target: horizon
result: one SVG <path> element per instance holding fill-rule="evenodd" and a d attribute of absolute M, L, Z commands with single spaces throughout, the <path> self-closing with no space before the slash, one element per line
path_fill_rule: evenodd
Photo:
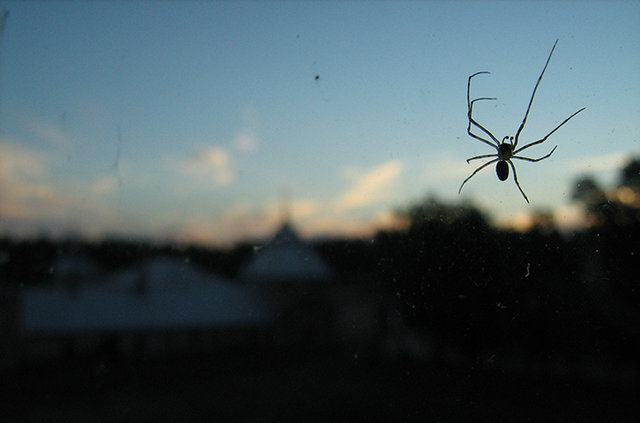
<path fill-rule="evenodd" d="M 570 198 L 575 180 L 588 174 L 606 190 L 613 188 L 626 161 L 640 156 L 640 64 L 636 53 L 640 50 L 640 3 L 504 3 L 500 2 L 248 3 L 27 3 L 11 1 L 0 3 L 8 12 L 0 39 L 0 236 L 28 237 L 77 235 L 87 239 L 120 237 L 222 246 L 268 238 L 288 216 L 304 238 L 343 237 L 365 238 L 394 225 L 393 211 L 432 196 L 447 204 L 469 204 L 484 212 L 495 226 L 525 228 L 537 212 L 551 212 L 559 229 L 585 226 L 580 205 Z M 459 185 L 481 162 L 465 163 L 469 157 L 495 152 L 467 134 L 466 78 L 479 70 L 492 73 L 473 80 L 471 97 L 497 97 L 497 101 L 476 103 L 473 116 L 500 139 L 518 129 L 537 79 L 556 39 L 558 44 L 540 83 L 521 140 L 522 145 L 543 136 L 578 109 L 587 108 L 540 145 L 526 151 L 530 157 L 542 157 L 558 144 L 555 154 L 540 163 L 517 162 L 518 180 L 532 203 L 527 205 L 512 179 L 499 183 L 492 165 L 474 176 L 458 196 Z"/>

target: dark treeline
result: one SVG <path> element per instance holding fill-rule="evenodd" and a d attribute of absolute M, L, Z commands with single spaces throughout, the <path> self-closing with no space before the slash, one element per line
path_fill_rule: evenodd
<path fill-rule="evenodd" d="M 525 233 L 499 229 L 491 225 L 487 216 L 469 204 L 447 204 L 432 198 L 409 206 L 398 212 L 410 223 L 404 232 L 381 232 L 371 241 L 336 241 L 320 245 L 319 250 L 338 272 L 341 280 L 375 283 L 387 297 L 391 298 L 412 326 L 432 334 L 444 344 L 459 349 L 467 359 L 496 356 L 524 356 L 533 360 L 563 359 L 634 363 L 640 354 L 640 285 L 638 271 L 638 257 L 640 251 L 640 160 L 631 160 L 621 173 L 617 186 L 605 193 L 593 178 L 585 176 L 576 181 L 572 199 L 582 204 L 590 224 L 589 228 L 568 234 L 559 233 L 548 213 L 539 213 L 533 226 Z"/>
<path fill-rule="evenodd" d="M 595 228 L 563 238 L 558 232 L 535 228 L 527 233 L 500 231 L 488 225 L 481 215 L 470 209 L 455 218 L 455 223 L 445 223 L 453 209 L 433 202 L 430 207 L 413 209 L 412 224 L 407 234 L 381 234 L 377 240 L 378 269 L 388 283 L 389 292 L 397 297 L 413 324 L 436 332 L 439 338 L 451 345 L 459 346 L 468 358 L 483 354 L 517 354 L 525 351 L 544 360 L 548 355 L 603 354 L 609 358 L 630 359 L 640 321 L 637 263 L 634 259 L 640 227 L 637 223 L 623 227 L 614 226 Z"/>
<path fill-rule="evenodd" d="M 77 240 L 56 241 L 45 237 L 18 241 L 10 238 L 0 238 L 0 273 L 8 282 L 19 283 L 23 286 L 45 284 L 55 279 L 56 270 L 51 266 L 60 257 L 81 255 L 98 264 L 106 273 L 131 266 L 143 260 L 161 256 L 180 258 L 207 270 L 211 270 L 228 277 L 233 277 L 241 264 L 248 256 L 253 247 L 247 244 L 241 244 L 229 250 L 219 250 L 196 245 L 182 246 L 171 244 L 153 244 L 137 240 L 107 239 L 100 242 L 85 242 Z"/>
<path fill-rule="evenodd" d="M 500 229 L 491 225 L 487 216 L 469 204 L 448 204 L 431 198 L 398 211 L 409 223 L 404 231 L 381 232 L 370 240 L 334 240 L 317 243 L 317 250 L 334 269 L 338 283 L 359 284 L 388 299 L 413 328 L 432 335 L 444 345 L 454 346 L 469 359 L 482 356 L 524 354 L 538 360 L 554 357 L 578 358 L 586 356 L 611 362 L 633 362 L 640 351 L 640 297 L 638 266 L 640 231 L 640 160 L 632 160 L 622 171 L 616 187 L 606 192 L 590 177 L 582 177 L 575 184 L 573 198 L 584 206 L 591 223 L 590 228 L 569 234 L 561 234 L 546 215 L 542 214 L 535 225 L 525 233 Z M 0 240 L 0 267 L 4 279 L 26 285 L 47 283 L 55 272 L 51 266 L 57 256 L 80 253 L 96 262 L 107 272 L 131 265 L 143 259 L 162 255 L 178 257 L 233 279 L 237 271 L 253 252 L 253 246 L 246 244 L 225 251 L 193 246 L 157 245 L 118 240 L 106 240 L 99 243 L 56 242 L 44 239 L 27 241 Z"/>

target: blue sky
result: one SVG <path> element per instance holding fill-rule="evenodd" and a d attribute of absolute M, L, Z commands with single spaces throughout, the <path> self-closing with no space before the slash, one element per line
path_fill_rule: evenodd
<path fill-rule="evenodd" d="M 0 232 L 27 235 L 72 233 L 98 237 L 108 234 L 222 244 L 270 234 L 281 217 L 284 196 L 297 227 L 306 235 L 333 234 L 365 235 L 391 222 L 392 211 L 430 193 L 447 201 L 470 200 L 502 222 L 521 219 L 532 211 L 553 210 L 559 224 L 572 225 L 580 217 L 570 197 L 573 180 L 586 172 L 610 186 L 625 158 L 640 153 L 640 2 L 389 2 L 1 2 L 8 11 L 0 54 Z M 559 145 L 552 157 L 538 163 L 516 162 L 519 179 L 532 204 L 526 204 L 512 180 L 499 182 L 492 165 L 469 181 L 458 197 L 459 184 L 481 163 L 466 164 L 467 157 L 494 152 L 466 134 L 466 85 L 468 76 L 478 71 L 492 71 L 473 80 L 471 96 L 499 98 L 494 102 L 477 103 L 474 116 L 500 139 L 517 131 L 534 85 L 556 38 L 560 40 L 539 88 L 520 142 L 536 141 L 579 108 L 588 107 L 539 146 L 526 151 L 532 157 L 540 157 Z"/>

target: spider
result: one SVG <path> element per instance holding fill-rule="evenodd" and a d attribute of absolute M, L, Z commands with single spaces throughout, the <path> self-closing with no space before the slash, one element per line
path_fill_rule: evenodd
<path fill-rule="evenodd" d="M 497 162 L 496 167 L 496 172 L 499 180 L 504 181 L 509 177 L 509 166 L 512 169 L 515 183 L 525 199 L 529 204 L 529 200 L 518 182 L 515 166 L 511 159 L 518 159 L 533 162 L 537 162 L 545 159 L 552 155 L 556 149 L 557 145 L 546 155 L 535 159 L 518 155 L 522 151 L 545 141 L 556 131 L 571 119 L 579 113 L 583 111 L 586 107 L 580 109 L 567 118 L 541 139 L 517 148 L 520 134 L 524 127 L 537 89 L 552 56 L 558 40 L 556 40 L 553 46 L 542 71 L 537 81 L 530 99 L 524 118 L 517 131 L 515 137 L 511 136 L 505 136 L 501 142 L 488 130 L 477 122 L 472 116 L 473 104 L 478 101 L 489 100 L 496 100 L 496 98 L 481 97 L 470 100 L 469 90 L 472 78 L 481 74 L 491 74 L 487 71 L 482 71 L 469 75 L 467 89 L 468 117 L 468 122 L 467 133 L 472 137 L 489 145 L 497 150 L 497 154 L 486 154 L 473 157 L 466 160 L 468 164 L 473 160 L 495 157 L 495 158 L 475 169 L 473 173 L 463 181 L 459 189 L 459 195 L 465 183 L 483 169 L 489 165 Z M 492 139 L 488 140 L 476 134 L 472 133 L 472 124 Z"/>

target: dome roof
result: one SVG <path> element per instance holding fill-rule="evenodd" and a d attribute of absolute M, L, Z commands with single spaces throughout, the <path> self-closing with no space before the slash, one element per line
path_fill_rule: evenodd
<path fill-rule="evenodd" d="M 258 249 L 254 255 L 240 272 L 239 277 L 244 280 L 258 282 L 285 281 L 319 281 L 331 279 L 332 272 L 324 261 L 311 247 L 300 240 L 290 223 L 285 223 L 276 233 L 272 239 L 264 248 Z"/>

